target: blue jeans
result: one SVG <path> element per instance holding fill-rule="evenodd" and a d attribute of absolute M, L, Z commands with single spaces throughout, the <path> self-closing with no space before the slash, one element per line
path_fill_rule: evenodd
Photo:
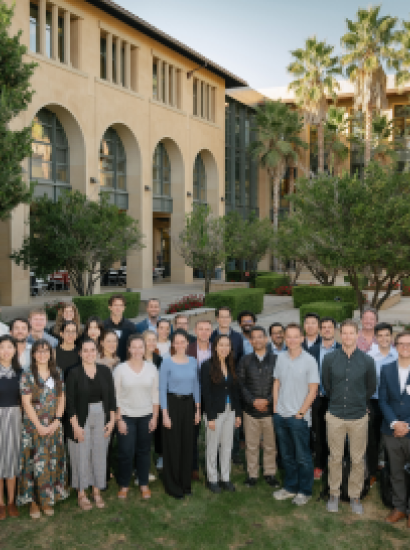
<path fill-rule="evenodd" d="M 117 466 L 118 464 L 117 478 L 118 486 L 126 488 L 129 486 L 132 474 L 135 456 L 136 469 L 140 486 L 147 486 L 151 460 L 151 434 L 149 431 L 149 425 L 152 415 L 148 415 L 143 417 L 132 417 L 122 416 L 122 420 L 127 424 L 127 435 L 122 435 L 118 430 L 117 434 L 118 448 L 118 455 Z"/>
<path fill-rule="evenodd" d="M 274 416 L 274 425 L 276 434 L 278 439 L 282 462 L 285 472 L 285 477 L 284 488 L 291 493 L 301 493 L 307 496 L 311 496 L 314 478 L 314 471 L 310 445 L 310 431 L 307 422 L 303 419 L 297 419 L 294 417 L 285 418 L 276 413 Z"/>

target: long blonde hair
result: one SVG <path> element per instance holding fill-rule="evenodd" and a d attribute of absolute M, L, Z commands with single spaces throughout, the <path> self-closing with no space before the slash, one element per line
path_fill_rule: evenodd
<path fill-rule="evenodd" d="M 72 302 L 67 302 L 62 306 L 60 307 L 57 313 L 56 320 L 53 330 L 54 335 L 60 339 L 60 332 L 62 331 L 65 321 L 63 315 L 66 308 L 72 308 L 74 312 L 74 317 L 73 321 L 77 327 L 77 333 L 79 337 L 82 333 L 81 328 L 80 316 L 76 305 Z"/>

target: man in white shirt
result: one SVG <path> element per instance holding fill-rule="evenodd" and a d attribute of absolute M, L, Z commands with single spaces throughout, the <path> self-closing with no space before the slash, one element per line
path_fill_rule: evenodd
<path fill-rule="evenodd" d="M 24 318 L 15 318 L 10 325 L 10 335 L 16 340 L 17 344 L 17 348 L 18 358 L 23 371 L 27 372 L 30 368 L 31 362 L 31 350 L 32 344 L 26 342 L 29 335 L 29 321 Z"/>

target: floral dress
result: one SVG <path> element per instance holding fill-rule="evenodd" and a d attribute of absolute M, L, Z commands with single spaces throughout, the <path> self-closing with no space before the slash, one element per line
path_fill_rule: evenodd
<path fill-rule="evenodd" d="M 62 425 L 50 436 L 41 437 L 25 412 L 24 413 L 20 462 L 20 475 L 17 502 L 18 506 L 34 501 L 42 507 L 46 505 L 53 506 L 58 500 L 62 500 L 68 497 L 68 493 L 65 488 L 66 478 L 66 463 Z M 41 423 L 46 426 L 52 423 L 56 413 L 58 402 L 57 389 L 51 378 L 46 383 L 39 376 L 39 385 L 37 385 L 32 372 L 28 372 L 22 374 L 20 383 L 21 395 L 32 395 L 32 404 Z M 64 379 L 60 372 L 61 380 Z"/>

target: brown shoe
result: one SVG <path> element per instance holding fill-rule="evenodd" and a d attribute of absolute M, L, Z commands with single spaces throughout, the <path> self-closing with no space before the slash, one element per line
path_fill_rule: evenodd
<path fill-rule="evenodd" d="M 141 494 L 143 499 L 150 499 L 151 497 L 151 491 L 148 489 L 141 489 Z"/>
<path fill-rule="evenodd" d="M 191 479 L 194 481 L 199 481 L 199 472 L 197 471 L 193 471 L 192 474 Z"/>
<path fill-rule="evenodd" d="M 44 505 L 42 508 L 43 513 L 47 516 L 50 517 L 54 515 L 54 509 L 48 505 Z"/>
<path fill-rule="evenodd" d="M 123 500 L 127 498 L 128 492 L 128 488 L 121 488 L 119 492 L 118 493 L 118 498 Z"/>
<path fill-rule="evenodd" d="M 407 517 L 406 514 L 396 509 L 394 509 L 387 517 L 385 521 L 390 524 L 392 524 L 396 523 L 401 520 L 406 518 Z"/>
<path fill-rule="evenodd" d="M 33 519 L 38 519 L 42 516 L 41 515 L 40 509 L 35 502 L 31 502 L 30 511 L 30 517 Z"/>
<path fill-rule="evenodd" d="M 372 476 L 370 479 L 370 488 L 371 488 L 376 484 L 377 480 L 376 476 Z"/>
<path fill-rule="evenodd" d="M 19 512 L 17 508 L 14 503 L 12 503 L 7 506 L 7 512 L 9 517 L 11 518 L 15 518 L 19 517 Z"/>
<path fill-rule="evenodd" d="M 2 505 L 0 505 L 0 520 L 5 520 L 6 518 L 6 506 Z"/>

